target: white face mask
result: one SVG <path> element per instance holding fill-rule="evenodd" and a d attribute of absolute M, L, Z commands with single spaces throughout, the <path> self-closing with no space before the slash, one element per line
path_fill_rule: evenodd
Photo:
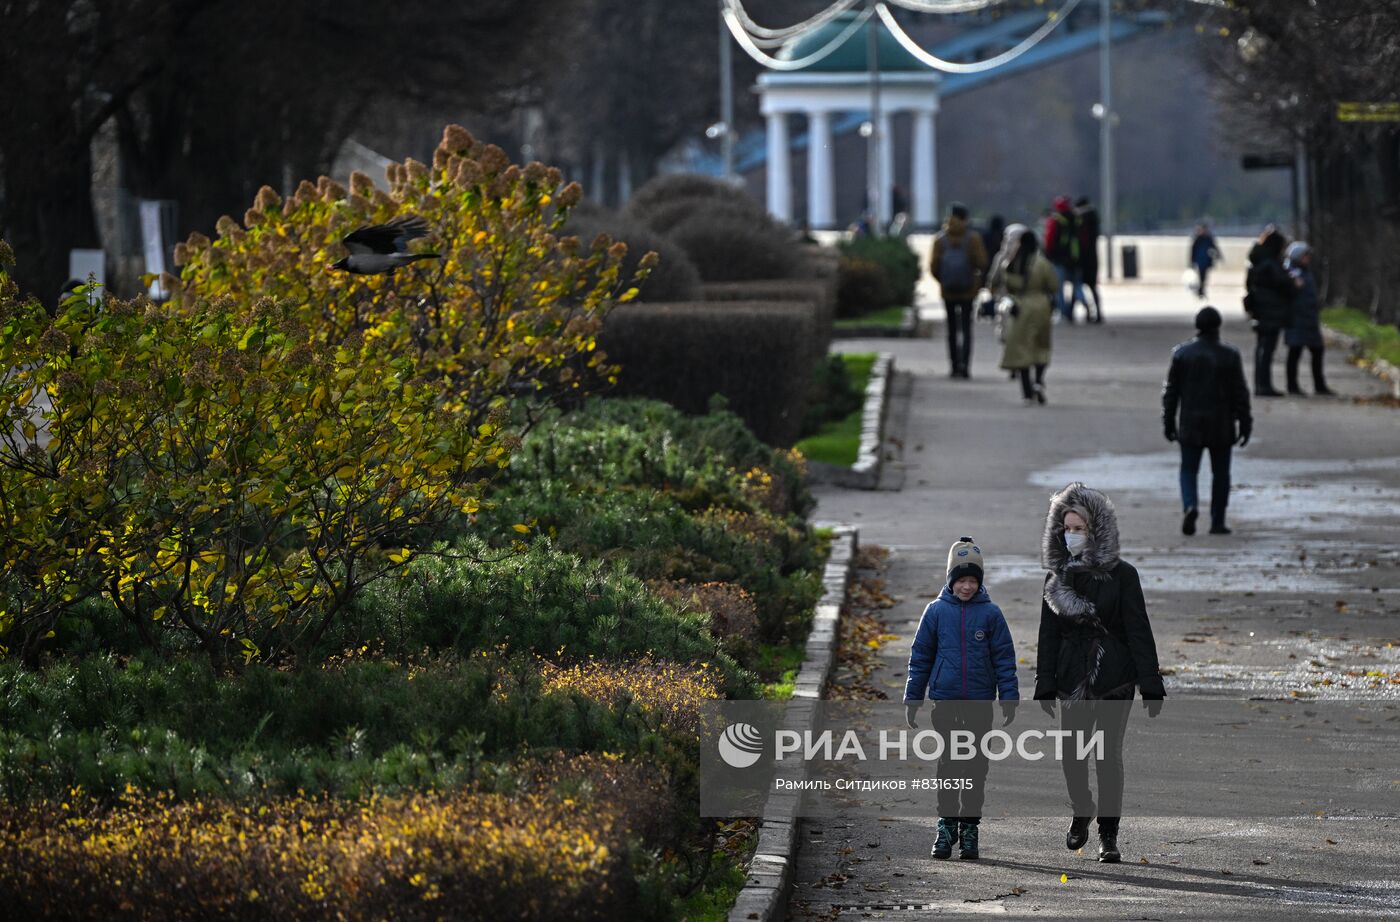
<path fill-rule="evenodd" d="M 1080 533 L 1075 533 L 1065 532 L 1064 539 L 1067 548 L 1072 556 L 1078 556 L 1082 551 L 1089 541 L 1087 535 Z"/>

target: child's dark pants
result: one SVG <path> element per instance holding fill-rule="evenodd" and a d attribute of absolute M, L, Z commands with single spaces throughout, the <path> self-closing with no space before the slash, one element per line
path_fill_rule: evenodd
<path fill-rule="evenodd" d="M 936 703 L 932 713 L 932 726 L 944 740 L 945 748 L 937 767 L 937 778 L 951 782 L 964 778 L 971 786 L 960 790 L 956 788 L 940 788 L 937 797 L 939 817 L 955 818 L 970 824 L 978 824 L 982 813 L 989 762 L 982 750 L 981 738 L 992 727 L 993 701 L 950 701 L 945 703 Z M 974 734 L 975 757 L 967 760 L 951 758 L 952 744 L 951 734 L 956 730 L 970 731 Z"/>

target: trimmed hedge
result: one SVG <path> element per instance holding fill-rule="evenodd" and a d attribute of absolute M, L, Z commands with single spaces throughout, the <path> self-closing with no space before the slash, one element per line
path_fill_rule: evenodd
<path fill-rule="evenodd" d="M 649 251 L 655 251 L 661 260 L 640 286 L 636 301 L 688 301 L 700 297 L 700 274 L 683 249 L 651 227 L 635 219 L 592 204 L 585 204 L 571 214 L 564 233 L 577 235 L 583 244 L 588 245 L 601 233 L 626 244 L 628 251 L 621 268 L 620 278 L 630 278 L 636 276 L 641 258 Z"/>
<path fill-rule="evenodd" d="M 849 259 L 874 262 L 881 266 L 887 274 L 895 299 L 892 303 L 908 306 L 913 304 L 920 271 L 919 257 L 910 247 L 904 238 L 889 237 L 856 236 L 839 244 L 841 255 Z M 874 309 L 891 306 L 883 303 Z"/>
<path fill-rule="evenodd" d="M 832 337 L 837 301 L 836 281 L 834 277 L 810 279 L 786 279 L 703 283 L 702 290 L 704 300 L 720 302 L 747 301 L 785 301 L 808 300 L 815 306 L 816 330 L 817 334 L 814 341 L 814 357 L 819 361 L 823 360 L 829 348 Z"/>
<path fill-rule="evenodd" d="M 770 445 L 789 446 L 798 438 L 811 377 L 811 360 L 818 328 L 810 302 L 726 302 L 623 305 L 610 313 L 599 336 L 599 345 L 620 367 L 618 393 L 661 399 L 691 414 L 707 413 L 714 396 L 719 394 L 758 436 Z"/>
<path fill-rule="evenodd" d="M 863 316 L 895 305 L 897 298 L 887 272 L 881 265 L 871 260 L 846 258 L 841 261 L 837 287 L 837 317 L 848 318 Z"/>
<path fill-rule="evenodd" d="M 697 267 L 703 280 L 712 282 L 789 278 L 803 275 L 805 268 L 796 243 L 781 229 L 765 224 L 734 210 L 700 208 L 670 231 L 670 238 L 684 250 Z"/>
<path fill-rule="evenodd" d="M 633 220 L 639 221 L 658 233 L 669 234 L 682 223 L 699 214 L 735 219 L 756 227 L 781 233 L 781 229 L 768 214 L 754 204 L 715 198 L 687 198 L 673 201 L 662 202 L 639 213 L 629 213 Z"/>
<path fill-rule="evenodd" d="M 650 214 L 661 206 L 680 201 L 707 202 L 722 202 L 745 208 L 766 218 L 766 212 L 758 201 L 751 197 L 743 187 L 713 177 L 696 174 L 670 174 L 653 178 L 635 191 L 627 205 L 627 215 L 649 223 Z"/>
<path fill-rule="evenodd" d="M 841 255 L 837 249 L 816 244 L 808 243 L 802 243 L 799 247 L 800 257 L 810 273 L 819 278 L 835 278 L 839 271 Z"/>

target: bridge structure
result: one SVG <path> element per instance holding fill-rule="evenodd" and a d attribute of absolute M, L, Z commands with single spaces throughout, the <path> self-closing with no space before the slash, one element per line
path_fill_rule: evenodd
<path fill-rule="evenodd" d="M 796 70 L 764 70 L 754 88 L 760 95 L 767 128 L 747 133 L 735 141 L 735 171 L 740 175 L 766 168 L 768 209 L 778 218 L 793 220 L 789 159 L 795 154 L 807 154 L 807 223 L 816 230 L 835 227 L 833 142 L 842 136 L 874 130 L 889 139 L 889 120 L 896 112 L 912 113 L 912 223 L 919 228 L 937 223 L 935 118 L 942 101 L 1002 80 L 1018 77 L 1098 49 L 1102 38 L 1100 18 L 1087 8 L 1073 12 L 1058 28 L 1025 52 L 992 69 L 968 73 L 940 73 L 929 68 L 896 41 L 894 36 L 873 19 L 852 32 L 849 20 L 840 18 L 785 44 L 775 56 L 785 61 L 798 61 L 847 32 L 846 41 L 814 65 Z M 1044 9 L 1011 13 L 942 41 L 925 44 L 931 54 L 947 62 L 980 62 L 1009 51 L 1047 21 Z M 1111 21 L 1111 40 L 1115 46 L 1155 33 L 1171 21 L 1170 14 L 1160 11 L 1116 12 Z M 882 106 L 873 120 L 870 103 L 870 70 L 867 55 L 873 28 Z M 723 176 L 723 158 L 701 151 L 691 156 L 688 169 Z M 882 144 L 878 169 L 880 189 L 888 190 L 892 184 L 891 144 Z M 882 221 L 890 220 L 889 195 L 880 195 Z M 794 114 L 807 116 L 793 131 L 788 118 Z"/>

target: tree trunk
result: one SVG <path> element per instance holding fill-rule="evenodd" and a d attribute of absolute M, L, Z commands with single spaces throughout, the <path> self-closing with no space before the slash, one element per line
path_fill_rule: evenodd
<path fill-rule="evenodd" d="M 89 144 L 74 144 L 70 138 L 59 144 L 33 134 L 28 137 L 11 137 L 5 145 L 4 169 L 6 194 L 0 224 L 16 255 L 15 278 L 22 292 L 36 295 L 52 312 L 68 276 L 69 251 L 74 248 L 95 248 L 101 246 L 91 196 L 92 162 Z"/>

